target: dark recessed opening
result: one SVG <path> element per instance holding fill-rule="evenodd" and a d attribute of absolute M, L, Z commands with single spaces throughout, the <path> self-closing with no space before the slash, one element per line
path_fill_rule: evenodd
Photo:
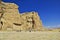
<path fill-rule="evenodd" d="M 17 26 L 21 26 L 23 24 L 14 23 L 13 24 Z"/>
<path fill-rule="evenodd" d="M 3 24 L 3 22 L 1 21 L 2 26 Z"/>

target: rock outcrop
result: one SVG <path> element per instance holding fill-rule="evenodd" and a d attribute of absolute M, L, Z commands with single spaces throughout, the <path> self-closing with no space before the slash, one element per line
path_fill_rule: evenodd
<path fill-rule="evenodd" d="M 26 13 L 23 13 L 21 14 L 19 13 L 19 11 L 18 11 L 18 6 L 15 4 L 14 3 L 4 3 L 3 1 L 2 4 L 4 4 L 3 6 L 0 7 L 0 30 L 6 31 L 5 30 L 10 30 L 10 31 L 21 31 L 22 30 L 22 31 L 26 31 L 28 30 L 31 31 L 31 30 L 40 31 L 41 29 L 43 29 L 42 22 L 39 16 L 39 17 L 37 12 L 26 12 Z M 4 15 L 1 17 L 2 14 Z M 3 7 L 3 9 L 1 9 Z M 2 12 L 4 12 L 2 13 Z"/>

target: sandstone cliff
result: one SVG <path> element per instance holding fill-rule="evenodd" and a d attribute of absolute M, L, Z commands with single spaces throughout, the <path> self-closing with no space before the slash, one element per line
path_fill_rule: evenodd
<path fill-rule="evenodd" d="M 0 16 L 1 17 L 0 20 L 0 30 L 5 30 L 3 31 L 8 30 L 12 31 L 10 30 L 15 31 L 22 31 L 20 30 L 24 31 L 28 31 L 27 30 L 31 31 L 32 30 L 39 31 L 44 28 L 42 26 L 42 22 L 40 18 L 41 17 L 39 17 L 37 12 L 28 12 L 20 14 L 18 10 L 18 6 L 16 4 L 12 3 L 6 3 L 2 2 L 4 5 L 0 7 L 0 11 L 0 15 L 4 14 L 3 15 L 2 17 Z M 1 9 L 2 8 L 3 6 L 3 9 Z M 1 11 L 2 11 L 2 12 L 1 13 Z M 5 13 L 2 13 L 3 12 Z"/>

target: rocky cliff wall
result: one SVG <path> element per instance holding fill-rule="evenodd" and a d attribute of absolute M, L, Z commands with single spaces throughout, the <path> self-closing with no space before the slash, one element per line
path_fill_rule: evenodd
<path fill-rule="evenodd" d="M 6 3 L 2 2 L 4 5 L 4 9 L 3 10 L 1 9 L 3 6 L 0 7 L 0 11 L 4 11 L 3 15 L 0 20 L 1 21 L 0 24 L 1 22 L 0 30 L 6 31 L 4 30 L 17 31 L 28 31 L 26 30 L 32 31 L 30 30 L 41 31 L 39 30 L 43 29 L 42 22 L 37 12 L 28 12 L 20 14 L 18 10 L 18 6 L 16 4 L 12 3 Z M 3 12 L 0 12 L 0 16 L 2 13 Z"/>

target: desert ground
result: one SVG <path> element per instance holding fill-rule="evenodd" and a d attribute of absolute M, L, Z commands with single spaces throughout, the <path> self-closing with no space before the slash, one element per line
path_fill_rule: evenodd
<path fill-rule="evenodd" d="M 60 40 L 60 32 L 0 32 L 0 40 Z"/>

